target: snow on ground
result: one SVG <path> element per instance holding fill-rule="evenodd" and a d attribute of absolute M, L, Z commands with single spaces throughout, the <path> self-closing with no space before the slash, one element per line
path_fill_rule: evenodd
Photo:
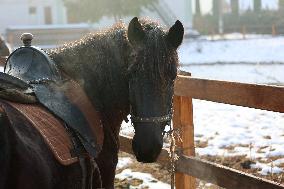
<path fill-rule="evenodd" d="M 120 180 L 124 180 L 125 178 L 131 185 L 128 187 L 131 189 L 141 189 L 145 188 L 156 189 L 169 189 L 171 185 L 163 183 L 154 178 L 153 178 L 151 174 L 142 173 L 138 172 L 134 172 L 129 169 L 125 169 L 120 173 L 116 175 L 116 178 Z M 136 180 L 135 184 L 132 183 L 134 179 L 135 182 Z"/>
<path fill-rule="evenodd" d="M 185 40 L 179 50 L 180 62 L 183 64 L 193 64 L 206 63 L 227 62 L 231 63 L 248 62 L 256 63 L 271 62 L 284 62 L 284 37 L 273 37 L 275 38 L 268 37 L 255 39 L 257 38 L 243 40 L 224 40 L 216 41 L 202 40 L 197 40 L 193 41 Z"/>
<path fill-rule="evenodd" d="M 223 64 L 207 65 L 193 65 L 189 64 L 180 68 L 183 70 L 192 73 L 192 76 L 202 78 L 221 80 L 235 81 L 240 82 L 248 83 L 269 84 L 284 84 L 284 64 L 248 64 L 242 63 L 244 64 L 229 64 L 221 65 Z"/>
<path fill-rule="evenodd" d="M 205 78 L 253 83 L 258 83 L 279 84 L 284 83 L 284 52 L 284 37 L 272 37 L 267 35 L 263 36 L 257 35 L 248 35 L 248 39 L 244 40 L 240 38 L 240 34 L 236 33 L 225 36 L 224 37 L 232 40 L 208 40 L 208 37 L 204 37 L 198 40 L 185 40 L 179 49 L 180 62 L 182 66 L 180 69 L 191 72 L 194 77 L 198 77 Z"/>
<path fill-rule="evenodd" d="M 230 156 L 243 155 L 257 163 L 251 166 L 258 170 L 260 174 L 264 175 L 284 172 L 283 168 L 284 162 L 284 114 L 267 111 L 229 105 L 193 99 L 194 114 L 195 142 L 207 144 L 196 148 L 197 155 L 218 155 L 222 157 Z M 205 39 L 194 41 L 185 40 L 179 51 L 180 61 L 182 65 L 181 70 L 189 71 L 196 77 L 243 82 L 248 83 L 284 84 L 284 37 L 278 37 L 272 38 L 268 36 L 250 36 L 250 39 L 244 40 L 239 40 L 239 34 L 228 36 L 238 40 L 224 40 L 210 41 Z M 121 133 L 133 135 L 133 129 L 129 123 L 123 123 Z"/>
<path fill-rule="evenodd" d="M 124 167 L 125 167 L 132 162 L 131 158 L 127 157 L 121 157 L 120 159 L 119 157 L 118 163 L 116 168 L 119 169 L 123 168 Z"/>
<path fill-rule="evenodd" d="M 216 103 L 198 100 L 194 100 L 193 103 L 194 111 L 195 141 L 206 143 L 208 145 L 195 149 L 199 155 L 226 156 L 232 156 L 243 155 L 252 160 L 256 160 L 265 162 L 268 158 L 280 156 L 284 156 L 284 151 L 283 147 L 284 143 L 284 114 L 267 111 Z M 274 172 L 283 172 L 282 168 L 276 167 L 284 162 L 283 160 L 276 160 L 275 162 L 263 163 L 258 162 L 255 168 L 260 168 L 260 174 L 268 174 L 271 170 Z M 270 168 L 272 164 L 274 168 Z"/>

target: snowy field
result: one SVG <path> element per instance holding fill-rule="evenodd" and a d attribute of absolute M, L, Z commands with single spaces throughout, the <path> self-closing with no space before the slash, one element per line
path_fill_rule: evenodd
<path fill-rule="evenodd" d="M 247 63 L 264 63 L 279 62 L 284 63 L 284 37 L 276 37 L 272 38 L 269 36 L 264 36 L 260 38 L 252 35 L 252 38 L 245 40 L 224 40 L 214 41 L 203 39 L 193 41 L 185 40 L 179 50 L 180 60 L 181 64 L 189 64 L 212 63 L 216 63 L 220 62 L 227 63 L 238 63 L 242 62 Z M 231 37 L 237 37 L 237 34 Z"/>
<path fill-rule="evenodd" d="M 202 39 L 193 41 L 187 40 L 183 43 L 179 50 L 180 63 L 183 65 L 180 69 L 191 72 L 193 76 L 198 77 L 222 80 L 236 81 L 248 83 L 277 84 L 284 83 L 284 37 L 257 36 L 257 35 L 246 36 L 250 39 L 242 40 L 239 34 L 235 34 L 226 37 L 231 40 L 223 40 L 213 41 Z"/>
<path fill-rule="evenodd" d="M 227 157 L 238 156 L 242 156 L 252 161 L 250 168 L 255 169 L 258 174 L 263 175 L 275 174 L 284 172 L 284 114 L 229 105 L 197 100 L 193 100 L 195 135 L 196 151 L 197 155 L 202 157 L 211 156 Z M 194 77 L 236 81 L 249 83 L 284 84 L 284 37 L 280 37 L 272 38 L 267 36 L 261 37 L 257 36 L 246 40 L 227 40 L 209 41 L 204 39 L 196 41 L 185 41 L 179 50 L 180 60 L 182 65 L 181 70 L 190 71 Z M 133 130 L 129 125 L 124 123 L 122 128 L 122 133 L 132 134 Z M 129 169 L 116 176 L 125 178 L 128 174 L 135 176 Z M 167 185 L 160 188 L 171 188 Z M 141 188 L 140 185 L 134 188 Z M 157 186 L 153 187 L 148 188 L 159 188 Z"/>

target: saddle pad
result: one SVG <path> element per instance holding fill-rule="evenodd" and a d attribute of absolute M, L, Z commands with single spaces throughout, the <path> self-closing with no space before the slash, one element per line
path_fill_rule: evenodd
<path fill-rule="evenodd" d="M 72 157 L 70 152 L 73 148 L 73 145 L 69 136 L 69 135 L 64 127 L 63 122 L 61 121 L 53 115 L 46 109 L 43 106 L 35 104 L 23 104 L 5 101 L 4 108 L 6 103 L 10 105 L 21 113 L 25 117 L 26 117 L 31 124 L 37 129 L 43 138 L 45 142 L 51 150 L 58 161 L 63 165 L 69 165 L 74 163 L 78 161 L 78 157 Z M 2 100 L 1 103 L 2 105 Z"/>

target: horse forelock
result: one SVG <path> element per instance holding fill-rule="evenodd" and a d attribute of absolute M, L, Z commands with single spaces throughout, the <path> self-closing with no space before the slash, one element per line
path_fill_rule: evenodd
<path fill-rule="evenodd" d="M 164 81 L 168 75 L 169 72 L 175 72 L 179 65 L 178 56 L 176 50 L 171 47 L 166 40 L 166 36 L 168 32 L 157 22 L 147 19 L 139 20 L 146 35 L 145 41 L 142 46 L 142 48 L 138 48 L 138 52 L 134 54 L 136 55 L 135 60 L 134 67 L 138 67 L 135 69 L 141 71 L 145 70 L 148 74 L 147 76 L 158 81 Z"/>

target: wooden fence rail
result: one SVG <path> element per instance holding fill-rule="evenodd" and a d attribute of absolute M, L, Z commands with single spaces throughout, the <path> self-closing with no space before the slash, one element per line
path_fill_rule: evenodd
<path fill-rule="evenodd" d="M 225 188 L 234 189 L 283 189 L 284 186 L 269 180 L 259 178 L 230 168 L 213 163 L 194 157 L 190 157 L 185 155 L 180 155 L 180 156 L 176 163 L 176 171 L 180 173 L 193 176 L 200 179 Z M 120 150 L 133 155 L 131 143 L 132 142 L 132 138 L 128 136 L 120 135 Z M 169 165 L 169 157 L 167 149 L 163 149 L 157 161 L 159 163 L 166 166 Z M 190 188 L 189 182 L 185 184 L 184 189 Z M 181 183 L 176 183 L 179 185 Z"/>
<path fill-rule="evenodd" d="M 233 82 L 222 81 L 202 79 L 196 78 L 191 78 L 188 76 L 179 76 L 176 81 L 175 86 L 175 95 L 180 96 L 187 96 L 192 98 L 235 105 L 265 110 L 267 110 L 284 113 L 284 87 L 280 87 L 264 85 L 248 84 Z"/>
<path fill-rule="evenodd" d="M 194 157 L 194 131 L 192 115 L 193 114 L 192 105 L 192 98 L 205 100 L 222 103 L 273 111 L 284 113 L 284 87 L 278 87 L 262 85 L 248 84 L 233 82 L 221 81 L 202 79 L 179 75 L 175 84 L 174 113 L 173 122 L 175 128 L 181 128 L 183 143 L 178 145 L 181 149 L 185 149 L 176 163 L 176 189 L 193 189 L 196 187 L 194 177 L 225 188 L 234 189 L 284 189 L 284 185 L 282 185 L 266 179 L 262 179 L 230 168 L 206 161 Z M 121 150 L 132 154 L 131 143 L 131 138 L 123 136 L 120 136 Z M 158 162 L 162 164 L 169 164 L 169 159 L 167 150 L 163 149 L 159 157 Z"/>

